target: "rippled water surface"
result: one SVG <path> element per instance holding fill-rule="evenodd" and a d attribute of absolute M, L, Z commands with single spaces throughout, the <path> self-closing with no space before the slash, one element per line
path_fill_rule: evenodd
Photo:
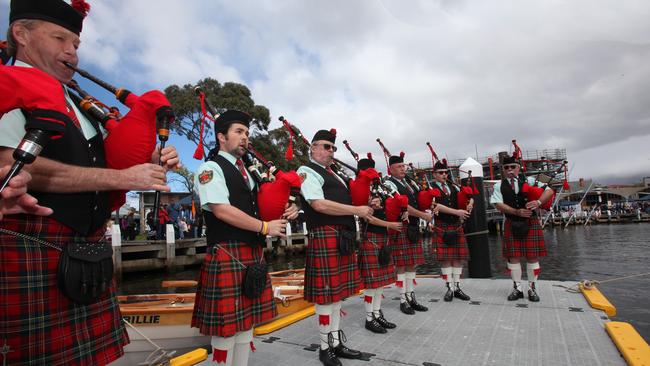
<path fill-rule="evenodd" d="M 649 262 L 650 256 L 650 224 L 646 223 L 633 224 L 599 225 L 589 227 L 577 226 L 566 229 L 554 228 L 545 231 L 548 256 L 542 259 L 540 279 L 552 280 L 577 281 L 585 279 L 603 281 L 599 288 L 616 307 L 618 313 L 614 320 L 631 322 L 646 340 L 650 340 L 650 274 Z M 164 292 L 159 283 L 164 279 L 196 279 L 199 269 L 198 265 L 169 272 L 156 271 L 125 274 L 120 282 L 120 292 L 124 294 L 149 293 Z M 501 241 L 499 235 L 490 235 L 489 239 L 492 275 L 497 278 L 508 278 L 505 271 L 505 262 L 501 256 Z M 304 267 L 304 257 L 296 255 L 291 257 L 273 259 L 270 264 L 271 270 Z M 427 258 L 427 263 L 419 272 L 440 274 L 439 265 L 431 258 Z M 640 274 L 647 274 L 626 279 L 620 278 Z"/>

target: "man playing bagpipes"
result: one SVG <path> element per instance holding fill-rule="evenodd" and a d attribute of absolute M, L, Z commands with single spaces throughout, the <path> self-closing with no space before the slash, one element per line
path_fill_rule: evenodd
<path fill-rule="evenodd" d="M 287 205 L 282 219 L 267 221 L 260 220 L 257 202 L 257 184 L 247 171 L 242 160 L 248 145 L 250 115 L 236 110 L 228 110 L 215 119 L 215 131 L 218 142 L 218 153 L 212 152 L 206 161 L 199 166 L 195 175 L 195 186 L 199 195 L 206 225 L 207 253 L 200 272 L 191 327 L 197 327 L 202 334 L 212 336 L 213 355 L 212 360 L 215 365 L 246 365 L 252 343 L 254 325 L 271 319 L 277 315 L 269 276 L 263 254 L 263 247 L 266 235 L 283 237 L 287 220 L 296 218 L 298 213 L 296 205 Z"/>
<path fill-rule="evenodd" d="M 72 6 L 62 0 L 12 0 L 10 7 L 8 52 L 16 64 L 8 69 L 32 67 L 48 74 L 59 82 L 59 93 L 63 95 L 56 110 L 66 115 L 61 121 L 61 136 L 48 142 L 35 162 L 24 169 L 32 176 L 27 192 L 54 212 L 49 216 L 36 216 L 38 212 L 5 215 L 0 225 L 0 312 L 0 345 L 3 349 L 4 363 L 14 365 L 36 364 L 59 365 L 105 365 L 120 357 L 128 340 L 119 312 L 112 273 L 112 249 L 104 240 L 105 224 L 110 215 L 109 191 L 118 190 L 169 190 L 165 177 L 166 168 L 175 168 L 179 162 L 176 151 L 172 146 L 162 151 L 161 161 L 166 165 L 150 164 L 154 150 L 148 151 L 147 160 L 124 170 L 106 169 L 105 159 L 104 130 L 76 107 L 62 84 L 69 84 L 74 73 L 62 63 L 78 64 L 77 50 L 84 17 L 90 7 L 84 1 L 74 0 Z M 0 122 L 0 166 L 11 164 L 14 149 L 19 145 L 31 120 L 27 120 L 19 108 L 5 113 Z M 129 148 L 122 147 L 123 154 L 129 154 Z M 75 256 L 75 253 L 84 253 L 90 256 Z M 151 122 L 155 123 L 155 115 L 150 115 Z"/>
<path fill-rule="evenodd" d="M 521 165 L 517 157 L 507 157 L 503 161 L 504 177 L 501 181 L 496 183 L 490 201 L 501 212 L 506 216 L 503 240 L 503 255 L 507 261 L 507 267 L 515 286 L 508 297 L 508 301 L 514 301 L 524 297 L 521 287 L 522 271 L 519 258 L 525 258 L 527 265 L 527 276 L 529 285 L 528 294 L 529 301 L 538 302 L 540 298 L 536 291 L 535 283 L 540 273 L 540 266 L 538 258 L 546 256 L 546 251 L 543 234 L 539 220 L 534 211 L 549 200 L 553 194 L 553 190 L 548 186 L 539 199 L 529 201 L 527 196 L 528 188 L 537 184 L 533 177 L 526 177 L 520 173 Z"/>
<path fill-rule="evenodd" d="M 375 162 L 369 153 L 368 157 L 358 160 L 357 169 L 357 176 L 355 180 L 350 182 L 353 205 L 367 205 L 369 201 L 371 206 L 374 210 L 373 217 L 361 223 L 361 242 L 358 252 L 358 262 L 364 289 L 364 304 L 366 312 L 365 328 L 375 333 L 386 333 L 388 329 L 394 329 L 396 325 L 386 320 L 381 309 L 381 302 L 383 294 L 383 287 L 394 283 L 396 279 L 395 267 L 392 262 L 388 230 L 399 232 L 402 228 L 401 222 L 393 222 L 387 221 L 385 209 L 379 197 L 374 197 L 370 195 L 375 179 L 378 183 L 380 178 L 375 168 Z M 389 196 L 385 201 L 397 199 Z"/>
<path fill-rule="evenodd" d="M 440 261 L 442 277 L 446 283 L 447 291 L 444 297 L 444 301 L 450 302 L 454 297 L 466 301 L 471 299 L 460 289 L 460 283 L 463 266 L 463 262 L 468 260 L 469 253 L 463 229 L 463 223 L 470 215 L 472 200 L 465 209 L 459 207 L 458 195 L 459 191 L 448 179 L 449 169 L 445 161 L 438 160 L 434 166 L 434 176 L 435 182 L 433 188 L 438 191 L 435 195 L 438 213 L 434 224 L 437 261 Z"/>
<path fill-rule="evenodd" d="M 310 240 L 306 250 L 304 297 L 308 301 L 315 303 L 320 339 L 319 359 L 326 366 L 341 365 L 339 358 L 349 358 L 354 359 L 362 357 L 362 353 L 344 346 L 345 338 L 340 326 L 341 308 L 341 301 L 358 293 L 360 286 L 356 255 L 356 238 L 354 214 L 363 219 L 371 219 L 374 210 L 367 205 L 357 206 L 352 205 L 348 183 L 345 178 L 334 173 L 331 167 L 336 149 L 335 142 L 336 138 L 335 131 L 319 130 L 313 137 L 310 147 L 310 163 L 299 168 L 298 173 L 306 177 L 301 187 L 302 208 L 305 212 L 307 224 L 310 231 Z"/>
<path fill-rule="evenodd" d="M 428 311 L 427 307 L 418 303 L 415 294 L 415 267 L 424 263 L 423 249 L 420 241 L 419 228 L 419 219 L 423 219 L 428 223 L 432 221 L 432 214 L 417 210 L 418 204 L 415 187 L 406 180 L 406 166 L 403 153 L 398 156 L 389 156 L 389 167 L 390 177 L 385 181 L 386 185 L 391 187 L 400 194 L 408 197 L 408 225 L 404 225 L 401 231 L 391 234 L 391 244 L 393 259 L 397 273 L 397 280 L 396 284 L 400 290 L 400 309 L 404 314 L 413 315 L 417 311 Z"/>

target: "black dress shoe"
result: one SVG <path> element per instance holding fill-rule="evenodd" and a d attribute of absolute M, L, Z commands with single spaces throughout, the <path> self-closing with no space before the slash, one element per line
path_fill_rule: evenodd
<path fill-rule="evenodd" d="M 381 310 L 379 310 L 380 316 L 375 318 L 379 324 L 383 327 L 387 329 L 392 329 L 396 328 L 396 324 L 393 323 L 386 320 Z"/>
<path fill-rule="evenodd" d="M 379 323 L 377 319 L 373 317 L 373 319 L 369 321 L 370 320 L 366 320 L 365 324 L 365 328 L 370 331 L 376 333 L 381 333 L 379 334 L 387 333 L 387 330 Z"/>
<path fill-rule="evenodd" d="M 405 314 L 410 315 L 414 315 L 415 313 L 415 312 L 411 307 L 409 303 L 410 302 L 402 302 L 404 303 L 400 303 L 400 310 Z"/>
<path fill-rule="evenodd" d="M 514 288 L 507 298 L 508 301 L 515 301 L 519 299 L 523 299 L 524 295 L 522 291 L 521 291 L 516 288 Z"/>
<path fill-rule="evenodd" d="M 428 311 L 428 307 L 422 305 L 417 302 L 414 292 L 411 292 L 410 296 L 410 300 L 407 296 L 407 301 L 413 310 L 423 312 Z"/>
<path fill-rule="evenodd" d="M 470 299 L 470 297 L 466 294 L 457 286 L 456 285 L 456 290 L 454 291 L 453 296 L 461 300 L 465 301 L 469 301 Z"/>
<path fill-rule="evenodd" d="M 330 347 L 324 350 L 322 349 L 319 350 L 319 359 L 323 364 L 325 366 L 342 366 L 342 364 L 339 359 L 335 356 L 334 351 L 332 347 Z"/>
<path fill-rule="evenodd" d="M 362 353 L 359 351 L 351 349 L 347 347 L 342 343 L 340 342 L 338 346 L 334 347 L 334 353 L 337 357 L 341 358 L 354 359 L 358 359 L 362 357 Z"/>
<path fill-rule="evenodd" d="M 539 302 L 540 300 L 540 298 L 536 292 L 535 288 L 533 285 L 528 291 L 528 300 L 532 302 Z M 523 297 L 523 294 L 522 295 Z"/>
<path fill-rule="evenodd" d="M 454 290 L 453 292 L 449 286 L 447 290 L 447 291 L 443 298 L 445 302 L 450 302 L 453 300 L 454 294 Z"/>

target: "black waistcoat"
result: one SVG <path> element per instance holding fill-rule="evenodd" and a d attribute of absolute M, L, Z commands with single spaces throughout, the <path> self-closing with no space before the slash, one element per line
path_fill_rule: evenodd
<path fill-rule="evenodd" d="M 54 212 L 50 217 L 67 226 L 82 235 L 88 235 L 103 227 L 110 216 L 109 193 L 92 191 L 88 192 L 64 193 L 57 193 L 34 191 L 29 191 L 38 200 L 40 205 L 52 208 Z M 49 141 L 45 146 L 40 156 L 70 165 L 86 167 L 106 168 L 103 137 L 97 121 L 84 113 L 93 126 L 97 130 L 97 134 L 89 140 L 85 138 L 81 130 L 72 123 L 66 124 L 64 136 L 58 139 Z"/>
<path fill-rule="evenodd" d="M 411 191 L 407 188 L 398 180 L 391 175 L 388 179 L 392 181 L 397 188 L 399 194 L 408 196 L 408 205 L 414 208 L 418 208 L 418 204 L 415 192 L 411 193 Z M 415 216 L 409 216 L 409 226 L 419 226 L 419 218 Z"/>
<path fill-rule="evenodd" d="M 447 207 L 454 209 L 458 209 L 457 192 L 458 192 L 455 186 L 447 183 L 447 187 L 450 189 L 450 195 L 446 194 L 442 188 L 438 187 L 441 193 L 441 197 L 437 198 L 437 202 Z M 443 222 L 452 224 L 458 222 L 460 218 L 458 216 L 439 212 L 437 219 Z"/>
<path fill-rule="evenodd" d="M 231 205 L 239 209 L 248 215 L 257 218 L 259 217 L 257 199 L 257 188 L 251 190 L 238 169 L 224 157 L 220 155 L 216 155 L 213 161 L 217 163 L 222 169 L 229 194 L 229 201 Z M 261 245 L 264 241 L 263 237 L 256 232 L 241 229 L 231 225 L 219 219 L 211 212 L 204 211 L 204 216 L 206 224 L 206 236 L 208 245 L 210 246 L 220 242 L 229 241 L 237 241 L 244 242 L 251 245 Z"/>
<path fill-rule="evenodd" d="M 367 226 L 366 230 L 369 232 L 377 233 L 382 234 L 387 234 L 387 229 L 386 227 L 369 224 L 367 224 Z M 373 213 L 373 216 L 378 219 L 386 221 L 385 208 L 380 208 L 382 209 L 375 209 Z"/>
<path fill-rule="evenodd" d="M 525 208 L 527 201 L 526 195 L 523 191 L 522 187 L 523 187 L 524 180 L 520 178 L 518 179 L 519 191 L 516 195 L 508 180 L 504 178 L 501 182 L 501 187 L 500 189 L 503 197 L 504 203 L 513 208 L 517 209 L 521 208 Z M 515 215 L 505 214 L 508 219 L 515 221 L 523 221 L 527 220 L 527 218 Z"/>
<path fill-rule="evenodd" d="M 348 205 L 353 205 L 347 184 L 347 181 L 345 187 L 338 178 L 331 174 L 324 168 L 312 162 L 306 165 L 324 178 L 324 183 L 322 187 L 325 199 Z M 301 199 L 302 207 L 305 212 L 306 219 L 308 228 L 312 229 L 316 227 L 330 225 L 342 225 L 347 226 L 350 230 L 355 230 L 354 215 L 338 216 L 328 215 L 315 211 L 301 194 Z"/>

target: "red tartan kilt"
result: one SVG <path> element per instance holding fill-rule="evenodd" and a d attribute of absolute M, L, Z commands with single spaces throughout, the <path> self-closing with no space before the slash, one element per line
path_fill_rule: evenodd
<path fill-rule="evenodd" d="M 56 276 L 60 251 L 32 241 L 19 238 L 0 232 L 0 325 L 0 348 L 6 340 L 9 351 L 6 355 L 7 365 L 105 365 L 124 355 L 123 346 L 129 342 L 115 296 L 115 280 L 111 285 L 108 292 L 91 305 L 77 305 L 70 300 L 58 289 Z M 61 246 L 73 241 L 96 242 L 102 238 L 105 230 L 103 226 L 96 234 L 89 237 L 82 237 L 53 219 L 24 215 L 12 215 L 4 218 L 0 223 L 1 228 L 21 233 Z"/>
<path fill-rule="evenodd" d="M 245 243 L 232 241 L 218 243 L 221 248 L 215 247 L 208 250 L 199 275 L 195 303 L 191 326 L 199 329 L 202 334 L 214 336 L 227 337 L 233 336 L 238 332 L 249 330 L 255 325 L 272 319 L 277 314 L 271 285 L 270 276 L 267 280 L 267 285 L 259 298 L 252 300 L 244 295 L 241 286 L 245 273 L 245 268 L 231 257 L 237 258 L 242 264 L 247 265 L 264 261 L 262 247 L 254 248 Z"/>
<path fill-rule="evenodd" d="M 378 262 L 378 254 L 380 249 L 385 245 L 389 245 L 387 241 L 387 235 L 369 232 L 366 232 L 366 238 L 361 244 L 359 250 L 359 267 L 364 288 L 373 289 L 389 285 L 395 282 L 396 278 L 395 268 L 392 262 L 385 266 L 381 266 Z"/>
<path fill-rule="evenodd" d="M 545 246 L 543 231 L 540 224 L 539 219 L 535 217 L 528 218 L 529 229 L 528 234 L 525 240 L 518 240 L 514 239 L 511 230 L 511 223 L 509 219 L 505 219 L 505 225 L 503 241 L 503 254 L 504 258 L 519 257 L 533 258 L 538 257 L 545 257 L 547 253 Z"/>
<path fill-rule="evenodd" d="M 402 225 L 402 232 L 396 232 L 392 230 L 389 230 L 389 235 L 390 239 L 389 242 L 392 247 L 392 257 L 394 265 L 400 267 L 418 265 L 424 263 L 424 255 L 422 245 L 419 240 L 417 243 L 410 243 L 407 234 L 408 225 Z"/>
<path fill-rule="evenodd" d="M 462 225 L 456 224 L 450 224 L 436 220 L 434 232 L 435 232 L 436 257 L 438 261 L 450 261 L 457 260 L 464 261 L 468 259 L 469 253 L 464 232 Z M 443 240 L 443 235 L 445 231 L 456 230 L 458 231 L 458 243 L 454 246 L 445 246 Z"/>
<path fill-rule="evenodd" d="M 351 255 L 340 255 L 337 248 L 337 231 L 341 226 L 322 226 L 312 229 L 306 253 L 304 300 L 318 304 L 327 304 L 343 300 L 358 293 L 361 287 L 357 263 L 356 252 Z"/>

